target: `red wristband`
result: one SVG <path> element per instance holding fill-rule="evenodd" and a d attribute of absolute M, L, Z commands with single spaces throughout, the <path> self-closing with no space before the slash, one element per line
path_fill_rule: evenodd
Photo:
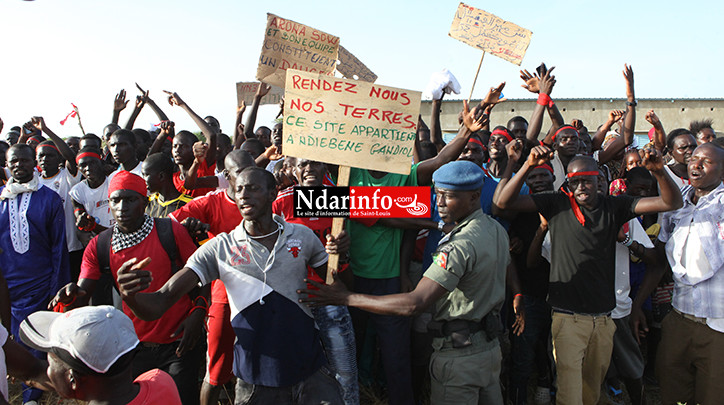
<path fill-rule="evenodd" d="M 523 294 L 519 293 L 517 294 L 515 294 L 513 298 L 515 299 L 516 298 L 519 296 L 523 297 Z"/>
<path fill-rule="evenodd" d="M 542 93 L 540 93 L 537 102 L 538 105 L 546 106 L 550 108 L 554 107 L 554 103 L 548 94 Z"/>
<path fill-rule="evenodd" d="M 547 106 L 551 101 L 551 99 L 549 95 L 544 93 L 539 93 L 538 100 L 537 98 L 537 103 L 538 105 Z"/>

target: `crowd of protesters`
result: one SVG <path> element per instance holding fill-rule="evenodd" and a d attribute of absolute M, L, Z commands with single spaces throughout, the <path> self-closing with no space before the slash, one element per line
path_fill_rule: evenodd
<path fill-rule="evenodd" d="M 707 118 L 667 132 L 654 110 L 642 114 L 651 127 L 648 144 L 636 146 L 634 131 L 637 115 L 633 68 L 625 66 L 621 83 L 627 101 L 591 132 L 579 119 L 565 120 L 552 97 L 555 70 L 542 64 L 532 73 L 520 71 L 525 89 L 537 95 L 532 117 L 514 117 L 504 125 L 492 126 L 504 85 L 493 87 L 477 106 L 463 105 L 458 133 L 446 144 L 440 126 L 443 81 L 439 80 L 428 128 L 421 116 L 409 175 L 351 168 L 349 186 L 429 186 L 432 198 L 430 219 L 347 219 L 343 231 L 333 234 L 332 218 L 296 218 L 293 186 L 335 186 L 338 167 L 283 153 L 283 124 L 256 127 L 257 110 L 271 86 L 261 83 L 251 106 L 239 106 L 231 137 L 223 133 L 214 116 L 201 117 L 175 92 L 164 92 L 171 107 L 188 114 L 201 132 L 178 129 L 147 91 L 142 90 L 124 127 L 118 122 L 129 101 L 124 90 L 116 95 L 111 122 L 100 132 L 62 140 L 39 115 L 2 133 L 0 186 L 0 367 L 23 383 L 22 404 L 37 404 L 44 390 L 96 404 L 217 404 L 223 387 L 235 381 L 234 404 L 360 404 L 360 384 L 383 386 L 390 404 L 536 404 L 597 404 L 602 393 L 615 403 L 647 404 L 647 394 L 656 388 L 663 403 L 716 404 L 724 397 L 724 215 L 724 148 Z M 161 123 L 148 130 L 133 127 L 142 108 L 152 108 Z M 340 259 L 333 283 L 325 284 L 329 254 Z M 8 401 L 8 383 L 1 383 L 0 404 Z M 544 113 L 550 117 L 551 128 L 543 128 Z"/>

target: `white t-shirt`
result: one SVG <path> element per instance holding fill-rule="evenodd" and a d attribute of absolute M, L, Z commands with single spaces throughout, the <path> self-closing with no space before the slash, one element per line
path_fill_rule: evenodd
<path fill-rule="evenodd" d="M 109 227 L 113 225 L 115 221 L 110 211 L 108 192 L 110 177 L 108 177 L 101 186 L 94 189 L 90 188 L 85 180 L 77 184 L 71 189 L 70 194 L 71 198 L 82 205 L 90 216 L 94 217 L 98 224 L 105 227 Z"/>
<path fill-rule="evenodd" d="M 628 247 L 620 243 L 616 243 L 615 254 L 615 278 L 616 306 L 612 313 L 612 319 L 621 319 L 631 314 L 632 300 L 630 297 L 630 255 Z M 629 220 L 629 236 L 632 241 L 636 241 L 646 248 L 653 248 L 654 246 L 643 227 L 636 218 Z"/>
<path fill-rule="evenodd" d="M 139 177 L 143 177 L 142 174 L 142 167 L 143 161 L 139 161 L 139 162 L 130 172 L 139 176 Z M 113 177 L 114 176 L 122 170 L 119 165 L 119 168 L 117 169 L 108 176 L 108 179 L 112 179 Z"/>
<path fill-rule="evenodd" d="M 8 333 L 4 326 L 0 325 L 0 376 L 4 376 L 0 379 L 0 393 L 4 397 L 6 401 L 9 401 L 8 396 L 8 385 L 7 378 L 3 378 L 7 375 L 6 358 L 5 353 L 3 347 L 7 341 Z"/>
<path fill-rule="evenodd" d="M 67 246 L 69 252 L 83 249 L 83 246 L 77 236 L 75 224 L 74 208 L 69 195 L 70 189 L 81 181 L 81 174 L 77 171 L 76 176 L 72 176 L 66 168 L 61 168 L 59 172 L 54 176 L 46 179 L 39 175 L 39 182 L 57 193 L 60 197 L 63 203 L 65 216 L 65 225 Z"/>

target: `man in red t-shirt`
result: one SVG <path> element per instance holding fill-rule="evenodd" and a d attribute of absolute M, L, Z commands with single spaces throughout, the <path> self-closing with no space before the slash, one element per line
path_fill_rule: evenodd
<path fill-rule="evenodd" d="M 173 138 L 172 154 L 174 161 L 178 166 L 180 170 L 173 174 L 173 181 L 175 186 L 179 192 L 196 197 L 203 196 L 209 192 L 214 191 L 214 188 L 202 188 L 186 189 L 184 186 L 186 177 L 192 168 L 196 171 L 196 176 L 200 177 L 211 176 L 215 176 L 215 163 L 209 166 L 207 162 L 209 162 L 208 156 L 210 149 L 206 146 L 202 145 L 196 148 L 202 148 L 205 153 L 194 153 L 194 145 L 199 143 L 195 135 L 187 131 L 181 131 Z"/>
<path fill-rule="evenodd" d="M 169 373 L 175 381 L 184 404 L 198 404 L 199 393 L 196 379 L 202 354 L 200 345 L 194 345 L 202 333 L 206 307 L 201 297 L 193 300 L 186 294 L 159 319 L 151 322 L 139 320 L 127 305 L 123 302 L 123 312 L 131 318 L 141 344 L 133 364 L 134 377 L 154 368 L 159 368 Z M 112 231 L 109 266 L 113 279 L 117 280 L 117 271 L 126 261 L 140 257 L 151 257 L 153 280 L 148 291 L 156 291 L 173 275 L 172 266 L 169 256 L 158 235 L 156 220 L 144 214 L 147 202 L 145 181 L 141 177 L 123 170 L 114 176 L 109 186 L 109 197 L 111 210 L 116 222 Z M 94 237 L 85 250 L 78 284 L 70 283 L 60 290 L 53 301 L 53 305 L 58 303 L 74 307 L 86 305 L 101 275 L 97 252 L 98 237 Z M 197 248 L 185 228 L 172 220 L 172 230 L 179 257 L 173 268 L 180 268 Z"/>
<path fill-rule="evenodd" d="M 233 198 L 235 179 L 244 169 L 255 165 L 254 158 L 247 152 L 237 148 L 227 155 L 224 162 L 224 174 L 229 181 L 227 190 L 219 190 L 193 200 L 169 215 L 173 219 L 183 223 L 192 235 L 207 233 L 210 237 L 229 232 L 238 226 L 242 218 Z M 220 279 L 212 282 L 211 299 L 207 323 L 207 370 L 201 390 L 201 405 L 217 404 L 221 386 L 232 378 L 234 332 L 230 322 L 230 309 L 225 287 Z"/>
<path fill-rule="evenodd" d="M 194 146 L 199 140 L 194 134 L 188 131 L 180 131 L 174 136 L 172 144 L 172 156 L 180 171 L 173 175 L 174 184 L 180 192 L 195 197 L 203 196 L 215 188 L 195 188 L 189 191 L 184 187 L 185 179 L 193 167 L 198 177 L 215 176 L 217 139 L 217 129 L 213 128 L 200 116 L 193 111 L 181 98 L 178 93 L 165 91 L 168 96 L 169 104 L 178 106 L 189 114 L 190 118 L 198 125 L 207 143 L 200 143 L 196 148 L 204 153 L 195 154 Z"/>

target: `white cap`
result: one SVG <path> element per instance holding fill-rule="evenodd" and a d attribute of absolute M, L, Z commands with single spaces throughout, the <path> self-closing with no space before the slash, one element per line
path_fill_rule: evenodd
<path fill-rule="evenodd" d="M 132 321 L 127 315 L 111 306 L 90 306 L 78 308 L 65 313 L 41 311 L 32 314 L 20 324 L 20 337 L 23 342 L 34 349 L 54 353 L 65 362 L 72 366 L 79 361 L 93 371 L 104 374 L 125 354 L 133 350 L 139 343 Z"/>

